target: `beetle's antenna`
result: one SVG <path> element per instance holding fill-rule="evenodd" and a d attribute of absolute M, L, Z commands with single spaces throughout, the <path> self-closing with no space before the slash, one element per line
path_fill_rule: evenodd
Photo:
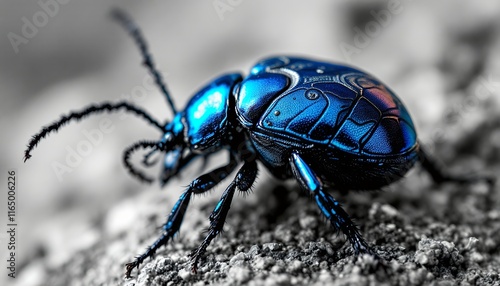
<path fill-rule="evenodd" d="M 49 133 L 54 132 L 67 123 L 74 119 L 78 121 L 79 120 L 89 115 L 105 111 L 109 112 L 116 111 L 120 109 L 123 109 L 129 112 L 135 113 L 137 115 L 143 118 L 150 123 L 155 126 L 163 132 L 164 132 L 164 128 L 154 119 L 145 111 L 127 102 L 122 101 L 122 102 L 113 103 L 105 102 L 98 105 L 91 105 L 84 109 L 80 111 L 74 111 L 67 115 L 63 115 L 61 119 L 47 126 L 43 127 L 41 131 L 37 134 L 33 136 L 29 142 L 25 151 L 24 159 L 25 163 L 31 156 L 31 152 L 43 138 L 45 138 Z"/>
<path fill-rule="evenodd" d="M 126 168 L 133 176 L 137 178 L 141 181 L 147 183 L 152 183 L 153 179 L 145 175 L 140 171 L 134 168 L 130 161 L 131 154 L 140 149 L 150 148 L 154 148 L 153 151 L 159 150 L 161 151 L 165 150 L 165 143 L 160 141 L 161 142 L 155 141 L 140 141 L 135 143 L 126 149 L 123 154 L 123 162 Z"/>
<path fill-rule="evenodd" d="M 111 11 L 112 17 L 119 22 L 134 39 L 139 48 L 141 53 L 144 60 L 143 64 L 147 67 L 154 78 L 156 83 L 162 92 L 165 96 L 169 105 L 174 115 L 178 112 L 164 82 L 161 74 L 156 68 L 146 42 L 138 26 L 127 13 L 122 10 L 116 8 Z"/>

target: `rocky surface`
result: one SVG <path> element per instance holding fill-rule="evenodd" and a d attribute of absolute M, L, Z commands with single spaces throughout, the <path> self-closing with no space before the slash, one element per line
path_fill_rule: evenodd
<path fill-rule="evenodd" d="M 166 203 L 155 194 L 149 200 L 141 200 L 139 210 L 147 208 L 128 228 L 111 235 L 79 253 L 58 269 L 50 269 L 47 275 L 47 285 L 286 285 L 371 285 L 383 283 L 389 285 L 500 285 L 500 193 L 498 185 L 492 189 L 481 183 L 463 186 L 453 184 L 433 185 L 426 174 L 418 168 L 402 181 L 381 192 L 357 192 L 338 197 L 360 226 L 366 238 L 385 261 L 380 262 L 369 256 L 354 256 L 350 246 L 341 235 L 337 235 L 319 215 L 315 204 L 294 185 L 262 184 L 256 188 L 253 199 L 236 197 L 224 233 L 212 243 L 196 274 L 189 272 L 189 254 L 203 238 L 202 229 L 207 227 L 207 216 L 217 200 L 214 194 L 212 199 L 195 197 L 196 203 L 190 208 L 180 237 L 159 252 L 153 260 L 143 264 L 131 279 L 123 279 L 124 264 L 157 236 L 156 226 L 162 223 Z M 485 166 L 486 159 L 474 158 L 478 170 L 498 170 L 498 166 Z M 121 218 L 112 211 L 104 225 L 113 225 Z M 122 213 L 132 205 L 126 202 L 115 211 Z M 487 153 L 498 157 L 500 150 L 490 148 Z M 489 136 L 485 133 L 475 142 L 485 142 Z M 457 166 L 468 161 L 466 155 L 456 162 Z M 456 170 L 465 170 L 464 166 Z"/>
<path fill-rule="evenodd" d="M 209 246 L 196 275 L 189 271 L 189 254 L 202 241 L 210 213 L 228 182 L 224 183 L 208 195 L 195 197 L 189 208 L 179 236 L 133 273 L 134 278 L 124 279 L 124 265 L 156 239 L 159 228 L 188 181 L 200 174 L 199 165 L 187 169 L 180 180 L 173 180 L 161 193 L 157 185 L 145 186 L 134 182 L 120 166 L 120 150 L 138 139 L 159 138 L 157 134 L 132 119 L 109 116 L 116 128 L 61 179 L 54 174 L 50 163 L 64 161 L 68 147 L 76 148 L 85 138 L 80 132 L 97 128 L 98 122 L 90 120 L 67 128 L 43 142 L 27 165 L 20 163 L 24 147 L 31 135 L 63 112 L 91 103 L 121 98 L 144 86 L 145 71 L 140 67 L 137 52 L 131 41 L 106 17 L 113 4 L 129 11 L 142 27 L 160 67 L 169 69 L 165 73 L 177 103 L 182 106 L 197 87 L 219 73 L 234 70 L 246 71 L 254 61 L 270 54 L 299 54 L 353 64 L 371 72 L 392 87 L 406 104 L 415 121 L 420 138 L 447 170 L 468 175 L 476 173 L 498 176 L 500 170 L 500 9 L 498 0 L 484 1 L 400 1 L 401 12 L 392 14 L 377 35 L 371 36 L 348 57 L 340 47 L 344 44 L 355 45 L 356 27 L 363 30 L 375 19 L 374 13 L 388 10 L 388 1 L 358 1 L 339 4 L 335 1 L 319 1 L 312 7 L 307 1 L 243 1 L 220 18 L 211 0 L 194 9 L 188 2 L 166 2 L 70 1 L 15 56 L 8 41 L 0 42 L 0 81 L 6 98 L 2 97 L 0 128 L 8 137 L 1 149 L 2 166 L 19 169 L 20 193 L 19 275 L 2 285 L 284 285 L 500 285 L 500 183 L 491 188 L 481 183 L 466 185 L 449 184 L 435 185 L 418 165 L 402 180 L 378 192 L 332 192 L 359 226 L 364 236 L 383 260 L 378 261 L 369 256 L 355 256 L 342 234 L 336 234 L 320 215 L 314 203 L 293 183 L 274 180 L 262 167 L 253 193 L 245 197 L 236 195 L 223 233 Z M 0 11 L 9 11 L 1 28 L 3 34 L 22 29 L 21 17 L 31 17 L 41 7 L 4 2 Z M 163 119 L 167 118 L 163 99 L 156 89 L 147 86 L 145 100 L 129 99 Z"/>

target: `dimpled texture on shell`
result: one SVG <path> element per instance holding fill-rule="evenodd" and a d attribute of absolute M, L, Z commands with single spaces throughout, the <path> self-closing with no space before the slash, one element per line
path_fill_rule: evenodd
<path fill-rule="evenodd" d="M 369 74 L 348 66 L 315 61 L 301 58 L 281 57 L 273 57 L 259 62 L 252 68 L 251 74 L 241 83 L 239 99 L 236 108 L 244 125 L 254 127 L 269 134 L 280 134 L 294 140 L 324 145 L 342 151 L 358 155 L 375 156 L 399 155 L 411 150 L 417 145 L 415 128 L 407 110 L 397 96 L 387 87 Z"/>

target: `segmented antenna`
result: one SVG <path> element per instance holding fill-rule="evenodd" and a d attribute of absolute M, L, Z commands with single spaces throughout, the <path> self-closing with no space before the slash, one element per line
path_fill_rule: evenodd
<path fill-rule="evenodd" d="M 80 111 L 74 111 L 67 115 L 63 115 L 60 120 L 55 122 L 50 125 L 43 127 L 41 131 L 33 136 L 29 142 L 25 151 L 24 159 L 25 163 L 31 156 L 31 152 L 38 144 L 42 139 L 46 137 L 49 133 L 54 132 L 67 123 L 74 119 L 78 121 L 83 118 L 89 115 L 105 111 L 109 112 L 116 111 L 120 109 L 123 109 L 129 112 L 135 113 L 137 115 L 143 118 L 153 125 L 160 129 L 164 133 L 164 128 L 154 119 L 145 111 L 127 102 L 122 101 L 122 102 L 113 103 L 105 102 L 98 105 L 91 105 Z"/>
<path fill-rule="evenodd" d="M 170 107 L 175 116 L 177 110 L 164 82 L 162 76 L 155 66 L 151 55 L 149 52 L 147 44 L 139 28 L 128 14 L 122 10 L 118 9 L 113 9 L 111 13 L 112 17 L 119 22 L 134 39 L 139 48 L 141 53 L 144 60 L 143 64 L 147 67 L 154 78 L 156 83 L 162 92 L 165 96 Z"/>

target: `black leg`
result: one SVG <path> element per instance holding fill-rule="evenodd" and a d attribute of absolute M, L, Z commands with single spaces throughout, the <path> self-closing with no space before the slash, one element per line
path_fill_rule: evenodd
<path fill-rule="evenodd" d="M 192 162 L 196 158 L 200 156 L 200 155 L 191 152 L 183 156 L 176 161 L 173 161 L 174 164 L 170 164 L 164 163 L 164 166 L 161 175 L 160 182 L 162 187 L 166 185 L 166 184 L 169 180 L 180 172 Z M 180 149 L 179 154 L 183 153 Z"/>
<path fill-rule="evenodd" d="M 490 185 L 494 185 L 495 181 L 494 177 L 482 176 L 476 176 L 468 174 L 457 175 L 447 172 L 438 166 L 437 162 L 430 156 L 422 146 L 420 146 L 419 154 L 419 158 L 423 168 L 430 174 L 432 178 L 435 183 L 440 184 L 446 182 L 454 182 L 462 184 L 476 183 L 477 182 L 484 181 Z"/>
<path fill-rule="evenodd" d="M 135 113 L 136 115 L 140 116 L 159 129 L 164 133 L 164 128 L 154 119 L 145 111 L 127 102 L 121 102 L 113 103 L 105 102 L 98 105 L 91 105 L 80 111 L 74 111 L 67 115 L 62 116 L 61 119 L 55 122 L 50 125 L 43 127 L 41 131 L 37 134 L 33 136 L 29 142 L 26 150 L 25 151 L 24 162 L 31 157 L 31 151 L 35 148 L 39 141 L 48 135 L 49 133 L 54 132 L 64 125 L 73 120 L 79 120 L 87 116 L 95 113 L 99 113 L 105 111 L 109 112 L 113 111 L 117 111 L 123 109 L 129 112 Z"/>
<path fill-rule="evenodd" d="M 163 233 L 152 245 L 148 247 L 144 253 L 136 258 L 133 262 L 126 264 L 126 277 L 129 278 L 132 270 L 140 265 L 145 259 L 154 255 L 158 248 L 164 245 L 179 231 L 181 224 L 192 194 L 200 194 L 208 191 L 225 178 L 234 170 L 237 164 L 235 158 L 231 155 L 230 161 L 227 165 L 216 169 L 195 179 L 188 187 L 188 188 L 180 197 L 174 206 L 166 222 L 163 226 Z"/>
<path fill-rule="evenodd" d="M 211 241 L 222 231 L 231 203 L 235 190 L 237 189 L 242 192 L 245 192 L 251 189 L 257 175 L 257 165 L 255 161 L 245 162 L 245 163 L 239 171 L 232 183 L 227 188 L 209 218 L 210 222 L 210 226 L 208 230 L 208 233 L 204 240 L 198 248 L 191 253 L 192 260 L 191 268 L 192 272 L 196 273 L 199 260 L 202 257 Z"/>
<path fill-rule="evenodd" d="M 375 252 L 370 247 L 361 235 L 357 226 L 352 221 L 349 216 L 332 196 L 323 190 L 322 184 L 320 180 L 301 157 L 298 153 L 293 153 L 290 159 L 290 164 L 294 175 L 300 185 L 312 195 L 324 216 L 328 219 L 333 227 L 337 230 L 341 230 L 350 242 L 356 254 L 363 253 L 367 253 L 376 256 Z"/>

